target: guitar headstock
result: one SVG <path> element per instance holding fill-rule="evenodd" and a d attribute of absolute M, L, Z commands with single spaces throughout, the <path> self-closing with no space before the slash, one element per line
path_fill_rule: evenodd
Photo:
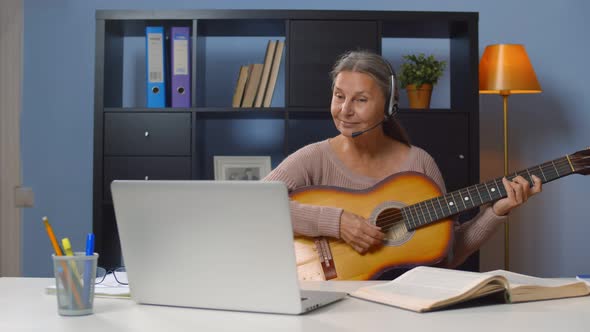
<path fill-rule="evenodd" d="M 574 173 L 583 174 L 581 175 L 586 175 L 590 174 L 590 147 L 576 152 L 570 155 L 569 158 L 571 162 L 574 169 Z"/>

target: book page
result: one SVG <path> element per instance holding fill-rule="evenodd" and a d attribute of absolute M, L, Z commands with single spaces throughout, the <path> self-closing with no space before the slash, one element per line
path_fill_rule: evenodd
<path fill-rule="evenodd" d="M 554 287 L 558 287 L 577 283 L 580 281 L 574 280 L 563 279 L 557 278 L 542 278 L 530 276 L 508 271 L 502 270 L 493 270 L 495 271 L 485 272 L 481 274 L 494 275 L 502 275 L 509 281 L 511 288 L 513 288 L 525 285 L 533 286 Z"/>
<path fill-rule="evenodd" d="M 101 283 L 95 285 L 95 296 L 102 297 L 100 296 L 109 297 L 119 297 L 126 298 L 130 297 L 130 289 L 128 285 L 124 285 L 117 282 L 112 273 L 106 275 L 105 280 Z M 117 272 L 117 275 L 122 277 L 127 281 L 126 272 Z"/>
<path fill-rule="evenodd" d="M 510 292 L 511 302 L 517 302 L 537 300 L 560 298 L 576 296 L 581 296 L 589 294 L 590 290 L 586 284 L 580 281 L 554 278 L 542 278 L 525 275 L 503 270 L 497 270 L 483 273 L 489 275 L 500 275 L 505 277 L 510 283 Z"/>
<path fill-rule="evenodd" d="M 417 311 L 423 311 L 453 303 L 469 298 L 491 293 L 505 289 L 502 279 L 498 281 L 496 277 L 473 272 L 429 267 L 416 267 L 390 282 L 383 284 L 361 288 L 350 295 Z"/>

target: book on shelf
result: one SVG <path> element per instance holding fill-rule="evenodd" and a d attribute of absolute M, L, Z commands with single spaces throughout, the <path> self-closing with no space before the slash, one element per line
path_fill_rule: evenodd
<path fill-rule="evenodd" d="M 254 99 L 256 95 L 259 86 L 263 68 L 263 64 L 251 64 L 243 98 L 242 102 L 241 107 L 251 108 L 254 104 Z"/>
<path fill-rule="evenodd" d="M 250 66 L 246 65 L 241 66 L 239 72 L 235 90 L 233 95 L 232 102 L 232 107 L 237 108 L 241 106 L 242 101 L 247 80 L 248 80 Z"/>
<path fill-rule="evenodd" d="M 190 39 L 190 31 L 188 27 L 182 27 L 174 26 L 170 28 L 170 40 L 169 49 L 170 69 L 167 71 L 170 76 L 170 106 L 174 108 L 182 107 L 186 108 L 190 107 L 191 97 L 191 74 Z"/>
<path fill-rule="evenodd" d="M 271 65 L 270 72 L 268 82 L 264 96 L 263 103 L 263 107 L 270 107 L 280 67 L 281 60 L 283 52 L 284 46 L 284 41 L 277 41 L 275 52 L 272 62 L 272 67 Z"/>
<path fill-rule="evenodd" d="M 582 281 L 560 279 L 540 278 L 502 270 L 497 270 L 484 273 L 420 266 L 406 272 L 396 279 L 386 283 L 362 287 L 351 293 L 350 296 L 418 312 L 424 312 L 446 308 L 452 305 L 488 296 L 498 299 L 505 303 L 514 303 L 541 300 L 555 299 L 589 295 L 590 288 Z"/>
<path fill-rule="evenodd" d="M 262 107 L 263 102 L 269 79 L 272 63 L 273 65 L 273 58 L 275 54 L 276 44 L 277 46 L 277 40 L 269 40 L 267 45 L 260 82 L 259 86 L 254 103 L 254 107 Z"/>

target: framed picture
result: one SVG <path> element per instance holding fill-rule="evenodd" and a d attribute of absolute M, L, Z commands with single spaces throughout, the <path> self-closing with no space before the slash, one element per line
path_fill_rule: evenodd
<path fill-rule="evenodd" d="M 214 156 L 214 170 L 215 180 L 259 180 L 266 176 L 271 170 L 271 161 L 270 156 Z"/>

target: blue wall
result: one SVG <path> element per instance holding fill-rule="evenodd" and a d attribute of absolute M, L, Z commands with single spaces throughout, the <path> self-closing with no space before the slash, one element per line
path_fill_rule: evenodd
<path fill-rule="evenodd" d="M 525 45 L 544 91 L 541 95 L 510 96 L 510 157 L 512 170 L 528 167 L 590 145 L 590 101 L 586 94 L 587 63 L 586 58 L 590 51 L 585 33 L 590 27 L 584 16 L 589 12 L 590 4 L 583 0 L 556 1 L 542 4 L 535 0 L 499 1 L 466 0 L 446 1 L 435 0 L 411 2 L 397 0 L 333 1 L 301 0 L 296 4 L 283 5 L 276 1 L 193 1 L 169 0 L 163 6 L 161 1 L 99 0 L 80 1 L 70 0 L 25 0 L 23 109 L 21 121 L 23 184 L 34 188 L 36 207 L 24 210 L 22 237 L 22 272 L 24 276 L 49 276 L 51 271 L 49 255 L 51 248 L 40 220 L 46 214 L 60 237 L 69 236 L 75 248 L 82 248 L 84 235 L 92 229 L 92 184 L 95 9 L 318 9 L 375 10 L 475 11 L 480 13 L 479 31 L 480 55 L 486 45 L 496 43 L 521 43 Z M 590 246 L 584 236 L 590 232 L 588 198 L 588 179 L 572 176 L 546 186 L 543 194 L 531 199 L 528 205 L 512 213 L 511 257 L 513 270 L 543 276 L 569 276 L 590 270 L 590 262 L 585 254 Z M 497 176 L 502 173 L 501 98 L 497 96 L 481 96 L 481 180 Z M 448 106 L 448 96 L 442 95 L 433 102 L 440 107 Z M 500 254 L 492 248 L 482 257 L 492 260 Z M 395 61 L 403 52 L 392 51 L 391 57 Z M 444 51 L 447 46 L 434 43 L 433 48 Z M 443 79 L 441 91 L 445 91 Z"/>

